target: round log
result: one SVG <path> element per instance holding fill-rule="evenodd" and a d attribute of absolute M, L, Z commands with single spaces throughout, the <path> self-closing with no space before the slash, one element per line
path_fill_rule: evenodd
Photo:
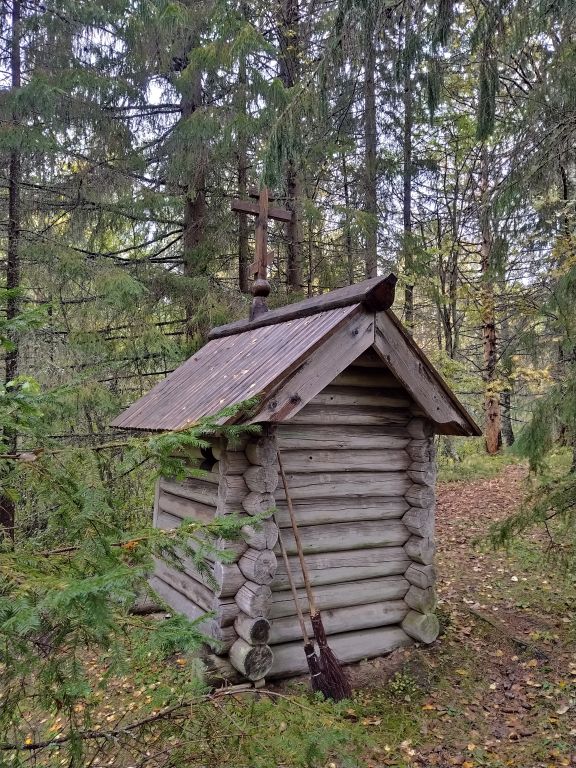
<path fill-rule="evenodd" d="M 270 584 L 274 577 L 277 567 L 277 562 L 276 555 L 271 550 L 262 550 L 248 549 L 239 560 L 239 568 L 248 580 L 260 584 Z"/>
<path fill-rule="evenodd" d="M 242 501 L 242 507 L 249 515 L 259 515 L 264 514 L 267 512 L 271 515 L 274 509 L 275 504 L 274 497 L 271 493 L 265 493 L 249 492 Z"/>
<path fill-rule="evenodd" d="M 424 613 L 432 613 L 436 606 L 436 594 L 434 588 L 430 586 L 423 589 L 411 584 L 411 586 L 404 598 L 405 602 L 412 609 Z"/>
<path fill-rule="evenodd" d="M 417 641 L 427 644 L 432 643 L 437 637 L 439 633 L 439 623 L 437 617 L 433 614 L 425 614 L 415 611 L 410 611 L 404 619 L 401 626 L 404 631 L 408 635 Z"/>
<path fill-rule="evenodd" d="M 436 467 L 434 463 L 430 462 L 412 462 L 408 468 L 407 474 L 414 483 L 430 486 L 434 486 L 436 481 Z"/>
<path fill-rule="evenodd" d="M 409 539 L 410 533 L 404 525 L 399 520 L 377 520 L 309 526 L 300 526 L 300 535 L 304 553 L 321 553 L 341 550 L 366 549 L 373 547 L 401 546 Z M 297 551 L 293 532 L 289 529 L 283 531 L 283 542 L 288 554 L 293 554 Z M 370 553 L 367 553 L 367 561 Z"/>
<path fill-rule="evenodd" d="M 267 467 L 276 465 L 277 460 L 275 440 L 268 437 L 261 437 L 257 439 L 249 441 L 246 447 L 246 455 L 251 464 Z"/>
<path fill-rule="evenodd" d="M 409 558 L 419 563 L 427 565 L 432 564 L 434 559 L 435 549 L 433 539 L 426 537 L 413 536 L 404 544 L 404 549 Z"/>
<path fill-rule="evenodd" d="M 411 563 L 404 575 L 409 582 L 419 588 L 424 589 L 434 584 L 436 578 L 435 567 L 432 565 L 423 565 L 419 563 Z"/>
<path fill-rule="evenodd" d="M 229 653 L 229 657 L 232 664 L 243 676 L 251 680 L 258 680 L 265 677 L 272 667 L 273 659 L 273 654 L 271 649 L 266 645 L 259 645 L 253 646 L 248 643 L 242 638 L 238 638 L 231 647 Z"/>
<path fill-rule="evenodd" d="M 278 528 L 272 519 L 267 519 L 256 526 L 252 525 L 246 525 L 241 529 L 242 537 L 249 547 L 259 550 L 263 550 L 267 549 L 271 550 L 275 547 L 278 540 Z"/>
<path fill-rule="evenodd" d="M 435 492 L 433 487 L 417 484 L 413 484 L 405 493 L 405 498 L 412 506 L 425 508 L 433 505 L 435 501 Z"/>
<path fill-rule="evenodd" d="M 253 465 L 244 474 L 244 479 L 247 486 L 251 491 L 263 494 L 266 493 L 273 493 L 278 484 L 278 472 L 275 466 L 259 466 Z"/>
<path fill-rule="evenodd" d="M 233 563 L 224 563 L 216 561 L 213 567 L 213 575 L 217 585 L 214 593 L 219 597 L 233 597 L 244 583 L 245 579 L 237 564 Z"/>
<path fill-rule="evenodd" d="M 434 532 L 434 524 L 435 512 L 434 507 L 425 508 L 411 507 L 403 516 L 402 521 L 403 525 L 413 534 L 422 537 L 432 537 Z"/>
<path fill-rule="evenodd" d="M 395 519 L 400 518 L 410 508 L 408 503 L 403 497 L 370 497 L 342 498 L 325 498 L 303 499 L 293 503 L 294 509 L 300 526 L 345 523 L 352 521 Z M 277 511 L 275 516 L 280 528 L 290 528 L 291 524 L 285 501 L 278 501 L 277 506 Z"/>
<path fill-rule="evenodd" d="M 435 461 L 435 452 L 434 441 L 431 439 L 411 440 L 406 449 L 406 450 L 410 457 L 414 461 L 427 462 L 431 462 Z"/>
<path fill-rule="evenodd" d="M 234 626 L 238 636 L 242 638 L 251 645 L 267 644 L 269 640 L 271 626 L 269 621 L 264 617 L 252 617 L 241 612 L 236 619 Z"/>
<path fill-rule="evenodd" d="M 373 449 L 379 450 L 386 449 L 403 449 L 410 441 L 410 437 L 405 434 L 391 434 L 389 429 L 380 427 L 350 425 L 352 426 L 318 426 L 294 425 L 289 423 L 279 425 L 277 439 L 279 448 L 283 450 L 319 450 L 360 449 L 364 450 Z"/>
<path fill-rule="evenodd" d="M 432 422 L 424 418 L 418 417 L 411 419 L 407 426 L 407 432 L 412 438 L 419 439 L 423 439 L 431 437 L 434 433 L 434 428 Z"/>
<path fill-rule="evenodd" d="M 272 592 L 269 586 L 265 585 L 257 584 L 253 582 L 246 582 L 238 591 L 235 597 L 235 601 L 242 612 L 254 618 L 262 616 L 267 617 L 270 612 L 271 606 Z"/>
<path fill-rule="evenodd" d="M 292 450 L 284 452 L 282 456 L 285 471 L 290 473 L 341 472 L 386 472 L 404 470 L 410 468 L 411 460 L 404 449 L 365 449 L 360 447 L 355 449 L 318 450 L 312 449 L 304 450 Z"/>

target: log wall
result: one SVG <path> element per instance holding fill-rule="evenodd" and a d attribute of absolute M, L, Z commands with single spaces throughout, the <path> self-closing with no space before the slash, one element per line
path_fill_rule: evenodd
<path fill-rule="evenodd" d="M 213 562 L 211 578 L 198 574 L 193 565 L 185 562 L 182 572 L 158 562 L 152 581 L 153 588 L 175 609 L 194 619 L 211 610 L 214 615 L 203 628 L 213 639 L 215 654 L 226 655 L 239 674 L 255 681 L 265 676 L 282 677 L 306 672 L 307 667 L 285 566 L 279 553 L 278 536 L 282 537 L 304 611 L 308 608 L 286 504 L 285 492 L 279 479 L 276 451 L 280 449 L 299 524 L 306 558 L 330 643 L 343 662 L 354 661 L 416 642 L 432 642 L 438 634 L 438 623 L 434 615 L 434 501 L 435 461 L 432 428 L 396 380 L 372 353 L 363 355 L 289 420 L 235 448 L 215 444 L 212 451 L 217 461 L 205 477 L 188 479 L 183 484 L 161 479 L 156 493 L 155 525 L 169 529 L 188 519 L 207 521 L 217 514 L 242 513 L 247 517 L 240 542 L 221 542 L 221 546 L 233 552 L 233 563 Z M 269 513 L 263 524 L 253 525 L 252 515 Z"/>
<path fill-rule="evenodd" d="M 435 459 L 430 423 L 417 415 L 415 404 L 377 358 L 369 354 L 359 359 L 288 421 L 277 427 L 277 440 L 299 523 L 305 555 L 330 643 L 343 662 L 381 654 L 416 641 L 429 642 L 435 637 L 433 547 Z M 284 564 L 281 559 L 271 586 L 270 643 L 274 656 L 270 677 L 279 677 L 306 672 L 307 668 Z M 308 609 L 282 485 L 276 489 L 277 520 L 304 611 Z"/>

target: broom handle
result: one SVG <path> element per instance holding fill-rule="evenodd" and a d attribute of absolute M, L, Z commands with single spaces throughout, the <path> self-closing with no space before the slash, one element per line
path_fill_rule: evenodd
<path fill-rule="evenodd" d="M 306 592 L 308 599 L 310 615 L 315 615 L 317 611 L 313 593 L 309 577 L 308 569 L 304 558 L 304 554 L 302 544 L 289 490 L 286 476 L 283 468 L 280 451 L 277 451 L 278 463 L 286 497 L 287 506 L 291 522 L 304 582 Z"/>
<path fill-rule="evenodd" d="M 277 521 L 275 518 L 275 522 L 278 528 L 278 539 L 283 560 L 286 569 L 287 575 L 301 630 L 304 643 L 309 644 L 309 638 L 307 632 L 303 614 L 294 582 L 287 554 Z"/>

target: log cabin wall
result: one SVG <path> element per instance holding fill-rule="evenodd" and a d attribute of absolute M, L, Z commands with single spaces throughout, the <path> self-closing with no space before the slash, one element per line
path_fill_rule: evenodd
<path fill-rule="evenodd" d="M 166 530 L 174 529 L 186 520 L 211 521 L 216 515 L 243 514 L 247 520 L 239 541 L 218 541 L 218 548 L 233 553 L 234 562 L 223 563 L 217 560 L 212 563 L 211 579 L 199 573 L 191 561 L 184 557 L 182 570 L 178 570 L 157 558 L 150 585 L 175 610 L 194 620 L 210 611 L 215 615 L 202 624 L 202 630 L 214 641 L 212 646 L 215 653 L 229 656 L 232 665 L 245 677 L 254 680 L 264 678 L 272 664 L 272 654 L 267 644 L 270 628 L 267 618 L 271 595 L 270 584 L 276 572 L 277 560 L 273 550 L 277 542 L 278 532 L 274 523 L 268 518 L 256 529 L 252 523 L 252 515 L 270 513 L 274 505 L 274 492 L 277 482 L 275 440 L 265 435 L 245 441 L 241 445 L 224 447 L 216 440 L 211 448 L 217 462 L 201 477 L 192 477 L 180 482 L 162 478 L 157 485 L 153 525 Z"/>
<path fill-rule="evenodd" d="M 277 427 L 277 444 L 281 451 L 318 606 L 321 611 L 331 646 L 343 662 L 379 655 L 416 641 L 431 642 L 438 632 L 434 611 L 433 531 L 435 466 L 431 423 L 418 416 L 418 410 L 397 381 L 374 354 L 368 353 L 357 360 L 291 419 Z M 274 656 L 270 677 L 288 676 L 306 671 L 299 628 L 283 564 L 280 560 L 272 588 L 270 645 Z M 276 491 L 277 518 L 304 609 L 308 609 L 282 485 Z"/>

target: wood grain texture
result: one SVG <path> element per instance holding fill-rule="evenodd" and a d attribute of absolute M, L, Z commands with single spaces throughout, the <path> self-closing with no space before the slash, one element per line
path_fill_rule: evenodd
<path fill-rule="evenodd" d="M 402 430 L 398 430 L 398 434 L 391 434 L 390 429 L 386 427 L 376 426 L 340 425 L 300 425 L 292 423 L 285 423 L 278 426 L 277 441 L 279 449 L 283 451 L 294 450 L 371 450 L 402 449 L 410 444 L 410 437 Z"/>
<path fill-rule="evenodd" d="M 327 384 L 362 352 L 371 346 L 374 336 L 374 315 L 359 313 L 346 321 L 319 346 L 306 360 L 299 370 L 292 375 L 283 386 L 276 390 L 263 403 L 257 414 L 253 417 L 252 422 L 264 421 L 276 423 L 285 421 L 292 418 L 313 398 L 320 393 Z"/>
<path fill-rule="evenodd" d="M 356 521 L 399 519 L 409 508 L 409 503 L 402 497 L 359 497 L 349 498 L 335 497 L 331 498 L 304 499 L 294 502 L 294 508 L 299 523 L 304 526 Z M 285 501 L 278 501 L 275 517 L 281 528 L 290 528 L 290 522 Z"/>
<path fill-rule="evenodd" d="M 238 591 L 235 597 L 235 601 L 243 613 L 255 618 L 261 616 L 268 617 L 270 612 L 271 606 L 272 591 L 269 586 L 265 585 L 257 584 L 253 582 L 246 582 Z"/>
<path fill-rule="evenodd" d="M 248 643 L 242 638 L 238 638 L 229 650 L 229 657 L 232 664 L 242 675 L 250 680 L 257 680 L 266 677 L 272 666 L 273 660 L 273 655 L 271 649 L 266 645 L 259 645 L 253 646 Z"/>
<path fill-rule="evenodd" d="M 380 408 L 371 406 L 359 406 L 353 409 L 343 406 L 317 404 L 312 402 L 296 413 L 290 420 L 290 424 L 314 424 L 323 426 L 332 425 L 400 426 L 405 427 L 411 417 L 408 411 L 402 410 L 384 410 Z"/>
<path fill-rule="evenodd" d="M 399 626 L 390 626 L 331 635 L 328 643 L 341 663 L 351 663 L 364 658 L 371 658 L 388 653 L 397 648 L 411 646 L 413 641 Z M 306 673 L 308 669 L 301 642 L 293 642 L 274 646 L 273 650 L 274 660 L 268 678 L 288 677 Z"/>
<path fill-rule="evenodd" d="M 395 377 L 382 365 L 377 368 L 367 368 L 353 364 L 347 368 L 332 381 L 332 386 L 359 387 L 370 389 L 397 389 L 402 386 Z"/>
<path fill-rule="evenodd" d="M 218 502 L 218 487 L 211 483 L 199 478 L 189 478 L 182 481 L 175 481 L 163 478 L 160 482 L 160 489 L 175 496 L 199 502 L 207 506 L 216 507 Z"/>
<path fill-rule="evenodd" d="M 406 527 L 410 533 L 422 537 L 433 537 L 434 533 L 435 511 L 434 507 L 424 508 L 412 507 L 403 515 L 402 522 Z"/>
<path fill-rule="evenodd" d="M 404 575 L 411 584 L 423 589 L 434 585 L 436 578 L 436 573 L 433 565 L 425 565 L 413 562 L 407 569 Z"/>
<path fill-rule="evenodd" d="M 401 522 L 394 520 L 385 520 L 381 521 L 368 521 L 327 524 L 319 526 L 299 526 L 300 533 L 304 554 L 310 554 L 342 550 L 365 549 L 372 547 L 390 547 L 403 545 L 410 536 L 410 532 Z M 289 556 L 296 553 L 296 545 L 292 531 L 285 529 L 282 534 L 284 545 Z"/>
<path fill-rule="evenodd" d="M 318 609 L 322 611 L 331 609 L 371 603 L 402 599 L 410 586 L 405 578 L 398 576 L 390 576 L 377 579 L 359 581 L 342 584 L 319 586 L 315 589 L 314 593 Z M 291 616 L 295 614 L 295 609 L 292 596 L 288 591 L 272 592 L 270 615 L 271 620 L 285 616 Z M 308 611 L 308 604 L 304 590 L 298 590 L 299 601 L 304 612 Z"/>
<path fill-rule="evenodd" d="M 404 549 L 409 558 L 417 562 L 425 565 L 429 565 L 433 563 L 435 552 L 435 547 L 434 542 L 431 538 L 415 536 L 413 534 L 404 546 Z"/>
<path fill-rule="evenodd" d="M 365 450 L 360 448 L 353 450 L 348 449 L 330 450 L 291 450 L 282 452 L 283 464 L 286 472 L 298 473 L 309 472 L 346 472 L 361 471 L 384 472 L 406 470 L 412 463 L 407 453 L 402 449 L 371 449 Z"/>
<path fill-rule="evenodd" d="M 429 644 L 433 642 L 437 637 L 439 633 L 439 623 L 437 617 L 433 614 L 424 614 L 414 611 L 410 611 L 402 622 L 402 629 L 411 637 L 418 642 Z"/>
<path fill-rule="evenodd" d="M 386 365 L 401 383 L 409 394 L 434 422 L 440 432 L 447 434 L 474 435 L 478 434 L 479 429 L 420 349 L 392 313 L 382 312 L 377 315 L 374 348 Z"/>
<path fill-rule="evenodd" d="M 159 486 L 159 491 L 157 504 L 157 508 L 183 520 L 196 520 L 203 523 L 208 523 L 212 521 L 216 514 L 216 508 L 187 498 L 176 496 L 163 490 Z"/>
<path fill-rule="evenodd" d="M 275 466 L 259 466 L 255 465 L 249 467 L 244 474 L 244 480 L 250 491 L 261 493 L 273 493 L 278 485 L 278 472 Z"/>
<path fill-rule="evenodd" d="M 436 596 L 434 588 L 431 586 L 425 588 L 421 588 L 414 585 L 411 585 L 404 599 L 406 603 L 411 609 L 424 613 L 432 613 L 436 606 Z"/>
<path fill-rule="evenodd" d="M 272 514 L 275 507 L 275 498 L 271 493 L 263 494 L 255 492 L 251 492 L 246 495 L 242 501 L 242 508 L 250 515 L 261 515 L 267 513 Z"/>
<path fill-rule="evenodd" d="M 411 404 L 410 398 L 402 395 L 401 391 L 383 389 L 328 385 L 312 399 L 313 404 L 355 407 L 360 406 L 376 407 L 386 409 L 408 409 Z"/>
<path fill-rule="evenodd" d="M 277 558 L 273 551 L 267 550 L 262 550 L 248 549 L 242 556 L 238 563 L 240 569 L 249 581 L 259 584 L 267 585 L 271 583 L 276 572 L 277 566 Z"/>
<path fill-rule="evenodd" d="M 402 547 L 385 547 L 366 550 L 350 550 L 312 555 L 307 555 L 306 560 L 309 569 L 311 584 L 315 586 L 342 583 L 379 578 L 384 576 L 403 575 L 411 563 Z M 284 563 L 280 560 L 276 574 L 271 586 L 273 591 L 289 590 L 289 583 Z M 301 589 L 304 585 L 297 557 L 290 557 L 289 561 L 290 569 L 296 586 Z"/>
<path fill-rule="evenodd" d="M 347 473 L 287 473 L 288 486 L 293 500 L 338 497 L 396 497 L 405 495 L 410 488 L 411 482 L 404 472 L 375 473 L 371 472 L 351 472 Z M 276 501 L 285 501 L 285 495 L 283 487 L 279 487 L 276 492 Z"/>
<path fill-rule="evenodd" d="M 322 619 L 325 630 L 329 634 L 353 631 L 367 628 L 388 626 L 394 624 L 400 624 L 408 613 L 409 608 L 403 600 L 395 600 L 322 611 Z M 272 623 L 269 641 L 270 646 L 300 639 L 302 635 L 299 623 L 295 616 L 274 619 Z M 307 615 L 306 620 L 307 631 L 311 637 L 313 633 L 310 620 Z"/>
<path fill-rule="evenodd" d="M 266 467 L 276 465 L 277 461 L 276 450 L 276 443 L 274 437 L 262 436 L 258 438 L 252 438 L 248 443 L 246 447 L 246 455 L 251 464 Z"/>
<path fill-rule="evenodd" d="M 237 634 L 247 642 L 252 645 L 267 644 L 269 640 L 271 627 L 269 621 L 263 617 L 257 617 L 255 618 L 240 612 L 235 621 L 234 626 Z"/>
<path fill-rule="evenodd" d="M 252 549 L 263 550 L 273 550 L 277 543 L 278 539 L 278 528 L 272 519 L 267 519 L 255 526 L 250 524 L 245 525 L 241 530 L 242 536 L 244 540 Z"/>
<path fill-rule="evenodd" d="M 405 495 L 406 500 L 414 507 L 429 508 L 433 506 L 435 501 L 435 491 L 433 487 L 417 484 L 413 484 L 406 490 Z"/>

